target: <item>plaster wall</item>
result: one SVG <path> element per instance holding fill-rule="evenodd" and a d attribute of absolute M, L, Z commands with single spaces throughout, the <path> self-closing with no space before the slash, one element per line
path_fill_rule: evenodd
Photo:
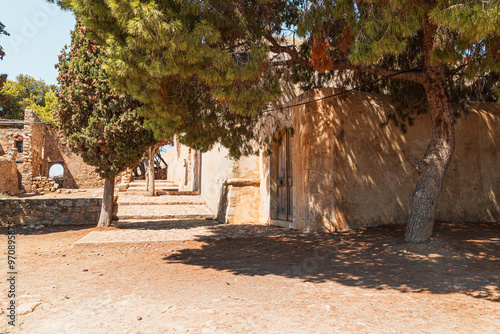
<path fill-rule="evenodd" d="M 210 151 L 201 154 L 201 190 L 200 194 L 205 201 L 210 210 L 217 216 L 220 221 L 223 221 L 225 216 L 225 212 L 227 208 L 227 201 L 228 189 L 224 186 L 224 182 L 231 176 L 233 161 L 228 156 L 228 149 L 220 144 L 216 144 Z"/>
<path fill-rule="evenodd" d="M 410 200 L 417 178 L 416 164 L 421 159 L 430 140 L 431 128 L 429 115 L 421 115 L 404 135 L 393 123 L 383 127 L 379 125 L 385 121 L 385 113 L 394 108 L 389 97 L 363 93 L 348 93 L 344 99 L 335 98 L 291 108 L 290 113 L 296 134 L 292 139 L 294 150 L 292 161 L 295 190 L 294 220 L 298 229 L 305 231 L 338 231 L 392 223 L 406 223 Z M 472 110 L 469 116 L 458 119 L 456 125 L 456 150 L 448 171 L 438 205 L 436 220 L 478 221 L 487 222 L 500 220 L 500 174 L 498 170 L 500 159 L 498 152 L 500 141 L 500 106 L 492 104 L 472 104 Z M 321 89 L 307 92 L 289 104 L 320 98 L 334 93 L 333 89 Z"/>
<path fill-rule="evenodd" d="M 199 153 L 196 151 L 186 146 L 181 144 L 175 140 L 173 148 L 170 149 L 163 154 L 162 157 L 168 165 L 167 172 L 167 180 L 174 182 L 175 184 L 179 186 L 179 190 L 194 191 L 198 191 L 200 186 L 199 183 L 199 174 L 200 170 L 199 159 Z"/>
<path fill-rule="evenodd" d="M 260 185 L 261 160 L 259 156 L 250 156 L 242 157 L 236 160 L 229 157 L 228 149 L 217 143 L 211 150 L 201 155 L 201 195 L 210 209 L 217 217 L 222 222 L 234 224 L 258 224 L 267 223 L 267 219 L 261 216 L 263 212 L 265 217 L 269 213 L 262 210 L 261 192 Z"/>

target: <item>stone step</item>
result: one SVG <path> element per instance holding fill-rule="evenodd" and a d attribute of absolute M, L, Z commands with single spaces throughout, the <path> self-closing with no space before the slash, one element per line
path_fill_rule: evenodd
<path fill-rule="evenodd" d="M 125 193 L 118 196 L 117 203 L 118 206 L 131 205 L 203 205 L 205 204 L 202 198 L 198 195 L 180 195 L 175 196 L 173 195 L 151 196 L 130 196 Z"/>
<path fill-rule="evenodd" d="M 173 191 L 169 190 L 164 190 L 160 189 L 160 190 L 156 189 L 157 196 L 158 195 L 171 195 L 175 196 L 190 195 L 199 195 L 198 191 L 183 191 L 177 190 Z M 144 196 L 145 194 L 145 190 L 126 190 L 128 191 L 124 191 L 120 192 L 120 196 L 124 195 L 127 196 Z"/>
<path fill-rule="evenodd" d="M 155 190 L 169 191 L 178 191 L 179 189 L 179 187 L 175 186 L 160 186 L 156 185 L 155 188 Z M 130 186 L 124 191 L 146 191 L 146 187 L 142 186 L 136 186 L 130 187 Z"/>
<path fill-rule="evenodd" d="M 195 225 L 204 224 L 202 223 L 213 225 L 219 224 L 218 222 L 213 220 L 213 217 L 209 218 L 193 219 L 190 218 L 186 219 L 127 219 L 113 220 L 113 225 L 118 226 L 129 227 L 133 225 L 137 225 L 137 227 L 141 227 L 145 223 L 150 223 L 154 224 L 171 226 L 174 225 L 181 225 L 179 228 L 186 228 L 182 225 L 190 224 Z"/>
<path fill-rule="evenodd" d="M 130 220 L 132 219 L 141 220 L 177 219 L 209 219 L 214 218 L 214 214 L 204 205 L 195 205 L 173 204 L 171 205 L 132 205 L 118 206 L 117 212 L 114 214 L 114 218 L 119 221 L 124 220 Z"/>
<path fill-rule="evenodd" d="M 171 181 L 161 180 L 155 180 L 155 185 L 168 186 L 178 186 L 177 184 Z M 134 181 L 129 183 L 129 186 L 144 186 L 146 185 L 146 181 Z"/>

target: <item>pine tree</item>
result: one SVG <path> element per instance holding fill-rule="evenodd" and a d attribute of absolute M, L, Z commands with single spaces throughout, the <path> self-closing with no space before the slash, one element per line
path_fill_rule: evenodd
<path fill-rule="evenodd" d="M 110 75 L 113 86 L 131 94 L 143 104 L 138 112 L 148 119 L 148 125 L 163 138 L 170 138 L 178 134 L 179 141 L 201 151 L 207 150 L 217 141 L 228 147 L 233 157 L 254 152 L 250 139 L 257 139 L 255 128 L 258 121 L 254 116 L 271 101 L 280 96 L 279 80 L 268 65 L 269 43 L 262 37 L 273 29 L 279 29 L 282 19 L 277 13 L 286 12 L 288 1 L 191 1 L 163 0 L 143 2 L 139 1 L 98 1 L 75 0 L 65 2 L 95 34 L 94 39 L 105 47 L 109 60 L 105 67 Z"/>
<path fill-rule="evenodd" d="M 392 76 L 399 81 L 391 80 L 391 91 L 410 101 L 410 97 L 420 97 L 419 106 L 425 101 L 432 120 L 432 138 L 423 157 L 418 164 L 419 178 L 412 197 L 405 237 L 407 241 L 415 242 L 427 240 L 432 234 L 437 201 L 449 163 L 452 157 L 455 145 L 454 118 L 456 112 L 451 101 L 458 96 L 457 91 L 469 92 L 463 96 L 470 98 L 481 95 L 491 99 L 496 99 L 492 92 L 499 92 L 500 52 L 500 2 L 496 1 L 386 0 L 357 1 L 339 0 L 335 1 L 311 1 L 303 8 L 304 14 L 301 24 L 302 35 L 311 36 L 309 63 L 319 70 L 339 71 L 351 73 L 368 73 L 377 76 Z M 488 86 L 487 93 L 478 92 L 474 84 L 478 82 Z M 296 61 L 306 65 L 308 61 L 301 59 Z M 483 79 L 477 81 L 477 75 L 482 75 Z"/>
<path fill-rule="evenodd" d="M 54 114 L 58 120 L 58 125 L 64 136 L 67 144 L 73 152 L 80 154 L 85 162 L 96 167 L 96 171 L 105 181 L 102 206 L 98 226 L 109 226 L 112 218 L 113 195 L 115 177 L 127 167 L 132 166 L 141 158 L 144 151 L 155 142 L 152 132 L 146 129 L 143 124 L 144 120 L 135 111 L 141 104 L 127 95 L 119 95 L 109 85 L 109 77 L 103 66 L 108 59 L 100 46 L 89 41 L 85 36 L 90 31 L 78 22 L 72 34 L 72 42 L 70 51 L 66 50 L 60 55 L 58 67 L 59 73 L 60 93 L 57 100 Z"/>

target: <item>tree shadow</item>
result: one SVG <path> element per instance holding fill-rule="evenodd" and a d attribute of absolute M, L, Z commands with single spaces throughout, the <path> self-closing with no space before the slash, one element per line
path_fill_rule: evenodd
<path fill-rule="evenodd" d="M 21 225 L 16 224 L 16 235 L 39 235 L 71 231 L 90 230 L 95 228 L 95 225 L 59 225 L 45 226 L 41 227 L 41 224 L 37 224 Z M 8 233 L 8 228 L 5 226 L 0 226 L 0 235 L 6 236 Z"/>
<path fill-rule="evenodd" d="M 185 219 L 181 220 L 169 219 L 158 221 L 159 220 L 150 221 L 147 220 L 135 222 L 113 222 L 113 226 L 122 229 L 147 230 L 172 230 L 176 229 L 187 230 L 194 228 L 201 227 L 215 227 L 220 224 L 216 220 L 208 219 Z"/>
<path fill-rule="evenodd" d="M 444 294 L 459 293 L 495 302 L 500 302 L 500 223 L 440 223 L 435 226 L 434 238 L 426 243 L 410 244 L 403 241 L 403 225 L 393 225 L 343 233 L 307 235 L 296 233 L 266 233 L 264 227 L 252 238 L 237 237 L 227 239 L 227 225 L 215 225 L 209 229 L 215 234 L 213 238 L 199 237 L 206 243 L 200 248 L 186 249 L 164 256 L 165 261 L 231 272 L 237 275 L 259 276 L 276 275 L 291 278 L 298 278 L 312 283 L 335 282 L 348 286 L 382 290 L 397 290 L 403 293 L 421 293 Z"/>

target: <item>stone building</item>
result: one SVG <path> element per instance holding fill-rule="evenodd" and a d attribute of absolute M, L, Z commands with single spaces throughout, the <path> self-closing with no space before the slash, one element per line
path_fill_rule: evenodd
<path fill-rule="evenodd" d="M 21 192 L 32 192 L 38 189 L 47 189 L 47 182 L 50 182 L 49 175 L 51 168 L 58 166 L 62 171 L 62 188 L 88 188 L 99 187 L 103 186 L 103 181 L 95 171 L 93 167 L 84 163 L 81 157 L 71 152 L 69 148 L 60 144 L 61 137 L 57 129 L 48 126 L 40 121 L 37 115 L 31 110 L 25 110 L 24 120 L 12 120 L 0 119 L 0 171 L 4 176 L 0 184 L 0 193 L 15 194 Z"/>
<path fill-rule="evenodd" d="M 344 99 L 332 98 L 289 108 L 278 123 L 294 127 L 294 136 L 289 136 L 282 126 L 273 126 L 274 135 L 283 131 L 283 139 L 280 144 L 273 144 L 271 155 L 250 156 L 235 160 L 228 157 L 228 149 L 216 144 L 209 152 L 200 154 L 178 144 L 175 149 L 180 153 L 173 155 L 176 163 L 169 165 L 169 175 L 178 175 L 193 190 L 198 190 L 212 211 L 222 221 L 229 223 L 273 224 L 308 232 L 321 231 L 340 231 L 392 223 L 406 223 L 410 200 L 417 178 L 416 164 L 423 156 L 431 135 L 430 115 L 420 115 L 404 135 L 394 123 L 382 127 L 386 113 L 394 108 L 388 96 L 364 93 L 348 93 Z M 448 170 L 438 205 L 436 219 L 440 221 L 459 221 L 492 222 L 500 220 L 500 106 L 490 103 L 472 103 L 470 114 L 456 120 L 456 150 Z M 318 99 L 333 94 L 335 89 L 325 88 L 307 92 L 290 101 L 289 106 Z"/>

